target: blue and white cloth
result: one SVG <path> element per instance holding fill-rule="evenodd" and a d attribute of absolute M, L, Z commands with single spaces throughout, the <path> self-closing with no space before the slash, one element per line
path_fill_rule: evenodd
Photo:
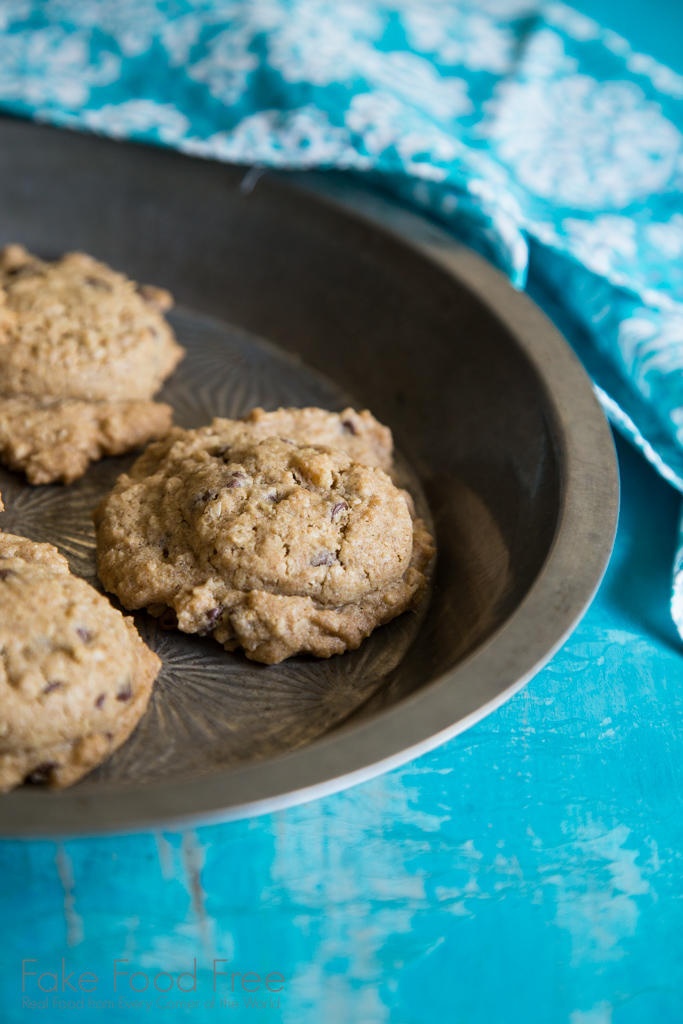
<path fill-rule="evenodd" d="M 544 296 L 560 310 L 565 329 L 591 374 L 608 415 L 675 487 L 683 490 L 683 77 L 570 7 L 555 0 L 149 0 L 0 0 L 0 106 L 11 112 L 70 127 L 176 147 L 185 152 L 232 162 L 293 168 L 340 168 L 353 171 L 428 212 L 502 268 L 516 286 Z M 683 632 L 683 549 L 676 560 L 672 612 Z"/>

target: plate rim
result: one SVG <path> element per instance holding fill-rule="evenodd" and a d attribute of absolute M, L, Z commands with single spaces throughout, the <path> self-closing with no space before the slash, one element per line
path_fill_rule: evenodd
<path fill-rule="evenodd" d="M 563 455 L 563 485 L 557 530 L 545 563 L 520 605 L 483 644 L 453 668 L 395 705 L 340 728 L 296 750 L 250 765 L 241 765 L 195 780 L 148 783 L 142 788 L 101 785 L 96 792 L 69 790 L 57 793 L 21 788 L 1 798 L 0 837 L 19 838 L 138 833 L 145 830 L 219 823 L 269 813 L 329 795 L 368 780 L 425 754 L 483 719 L 519 691 L 555 654 L 588 608 L 602 580 L 614 544 L 619 506 L 619 477 L 613 438 L 588 376 L 562 334 L 527 295 L 514 289 L 502 272 L 426 218 L 335 172 L 298 172 L 266 171 L 263 177 L 307 194 L 387 233 L 466 286 L 506 327 L 544 385 Z"/>

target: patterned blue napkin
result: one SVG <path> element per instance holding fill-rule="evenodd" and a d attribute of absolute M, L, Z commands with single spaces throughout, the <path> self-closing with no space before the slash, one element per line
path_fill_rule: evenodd
<path fill-rule="evenodd" d="M 683 491 L 683 77 L 563 3 L 530 0 L 55 0 L 5 0 L 0 5 L 0 105 L 15 113 L 112 136 L 135 138 L 226 161 L 293 168 L 332 167 L 351 170 L 426 211 L 498 265 L 518 288 L 526 287 L 553 309 L 590 373 L 607 414 L 673 485 Z M 675 568 L 672 613 L 683 632 L 683 535 Z"/>

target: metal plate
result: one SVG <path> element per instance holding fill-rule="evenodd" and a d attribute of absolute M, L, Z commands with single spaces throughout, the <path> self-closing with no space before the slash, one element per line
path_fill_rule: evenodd
<path fill-rule="evenodd" d="M 162 655 L 165 665 L 150 709 L 132 738 L 104 767 L 60 795 L 25 786 L 1 800 L 0 833 L 21 835 L 139 829 L 169 821 L 220 819 L 262 812 L 338 789 L 414 756 L 461 730 L 511 695 L 551 655 L 585 609 L 601 577 L 613 542 L 619 488 L 611 438 L 586 376 L 560 336 L 538 310 L 484 262 L 430 224 L 332 175 L 264 175 L 248 195 L 240 190 L 243 170 L 9 121 L 0 123 L 0 242 L 16 240 L 46 256 L 81 247 L 137 278 L 171 288 L 181 305 L 174 322 L 189 355 L 165 393 L 182 425 L 196 426 L 216 415 L 242 414 L 254 405 L 309 404 L 367 407 L 392 427 L 412 489 L 433 513 L 439 551 L 432 601 L 373 634 L 358 651 L 324 661 L 301 657 L 274 667 L 256 666 L 202 638 L 158 632 L 151 618 L 137 617 L 144 636 Z M 29 488 L 18 476 L 2 472 L 0 486 L 8 508 L 0 527 L 57 544 L 80 575 L 95 580 L 89 511 L 131 459 L 105 459 L 72 487 Z"/>

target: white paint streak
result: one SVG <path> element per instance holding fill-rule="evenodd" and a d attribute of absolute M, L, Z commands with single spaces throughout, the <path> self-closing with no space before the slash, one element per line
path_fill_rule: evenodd
<path fill-rule="evenodd" d="M 590 823 L 575 831 L 575 840 L 563 849 L 562 873 L 554 874 L 546 879 L 546 883 L 556 887 L 557 925 L 569 931 L 572 941 L 572 967 L 578 967 L 590 963 L 602 963 L 621 959 L 625 952 L 621 941 L 634 935 L 639 912 L 635 897 L 650 894 L 650 883 L 642 876 L 640 867 L 636 863 L 641 851 L 623 848 L 631 830 L 622 824 L 606 832 L 598 824 Z"/>
<path fill-rule="evenodd" d="M 164 971 L 173 973 L 192 972 L 194 958 L 197 958 L 198 970 L 208 965 L 210 970 L 212 965 L 213 957 L 222 958 L 229 962 L 235 959 L 235 947 L 232 937 L 223 925 L 220 932 L 220 941 L 214 943 L 215 951 L 208 960 L 202 961 L 202 956 L 198 952 L 201 941 L 196 920 L 177 923 L 166 934 L 146 937 L 147 948 L 138 952 L 136 962 L 144 972 Z"/>
<path fill-rule="evenodd" d="M 293 919 L 304 936 L 316 936 L 313 962 L 298 967 L 290 988 L 291 1009 L 283 1009 L 283 1024 L 299 1024 L 302 1007 L 326 1006 L 326 1024 L 346 1024 L 350 1021 L 379 1024 L 390 1019 L 390 1009 L 384 1002 L 382 989 L 395 964 L 387 965 L 387 936 L 392 936 L 391 946 L 400 944 L 412 956 L 416 919 L 430 904 L 431 893 L 424 886 L 430 879 L 417 870 L 414 859 L 430 849 L 433 842 L 427 833 L 437 833 L 451 815 L 429 814 L 421 810 L 421 767 L 409 766 L 404 770 L 336 797 L 335 814 L 330 814 L 325 800 L 309 806 L 303 814 L 295 809 L 288 812 L 282 829 L 275 832 L 276 849 L 271 871 L 272 899 L 285 888 L 296 909 Z M 424 926 L 419 955 L 427 955 L 442 937 L 441 926 Z M 349 949 L 354 950 L 343 973 L 330 972 L 328 965 Z M 463 900 L 461 896 L 444 904 L 448 922 L 456 923 L 448 912 L 468 916 L 466 908 L 452 909 Z M 363 849 L 362 866 L 348 854 L 350 849 Z M 401 822 L 400 833 L 386 828 L 386 821 Z M 271 898 L 271 891 L 264 889 L 260 898 L 267 904 Z M 466 855 L 462 859 L 466 866 L 472 858 Z M 312 805 L 318 814 L 309 815 Z"/>
<path fill-rule="evenodd" d="M 126 937 L 123 951 L 121 955 L 122 959 L 132 960 L 136 947 L 136 933 L 140 923 L 140 918 L 137 916 L 123 920 L 123 924 L 126 929 Z"/>
<path fill-rule="evenodd" d="M 659 872 L 662 865 L 659 855 L 657 842 L 651 837 L 649 836 L 644 839 L 652 853 L 649 859 L 648 864 L 652 872 L 655 873 Z"/>
<path fill-rule="evenodd" d="M 586 1011 L 576 1010 L 570 1013 L 569 1024 L 611 1024 L 613 1006 L 608 1002 L 603 1000 L 593 1005 L 591 1009 Z"/>
<path fill-rule="evenodd" d="M 192 904 L 198 924 L 201 940 L 205 955 L 210 959 L 213 955 L 212 931 L 205 904 L 206 895 L 201 882 L 201 874 L 205 861 L 205 849 L 199 842 L 196 832 L 189 831 L 182 834 L 182 854 L 188 886 L 188 890 L 192 899 Z"/>
<path fill-rule="evenodd" d="M 58 874 L 64 890 L 64 915 L 66 930 L 66 938 L 67 946 L 71 948 L 81 943 L 84 937 L 83 920 L 75 909 L 73 864 L 62 844 L 58 842 L 55 857 L 55 862 Z"/>
<path fill-rule="evenodd" d="M 155 841 L 162 877 L 166 882 L 174 877 L 173 852 L 173 848 L 166 838 L 160 833 L 155 833 Z"/>
<path fill-rule="evenodd" d="M 199 967 L 203 957 L 210 965 L 214 957 L 230 962 L 235 958 L 235 942 L 224 921 L 219 928 L 206 910 L 204 890 L 201 879 L 206 857 L 206 847 L 201 845 L 195 832 L 183 833 L 180 850 L 161 834 L 155 836 L 162 875 L 166 881 L 176 881 L 183 885 L 190 898 L 189 905 L 185 919 L 166 927 L 165 934 L 157 934 L 146 940 L 146 949 L 138 951 L 137 962 L 144 971 L 164 971 L 176 973 L 192 972 L 194 959 L 197 958 Z M 201 946 L 204 954 L 197 955 Z"/>

